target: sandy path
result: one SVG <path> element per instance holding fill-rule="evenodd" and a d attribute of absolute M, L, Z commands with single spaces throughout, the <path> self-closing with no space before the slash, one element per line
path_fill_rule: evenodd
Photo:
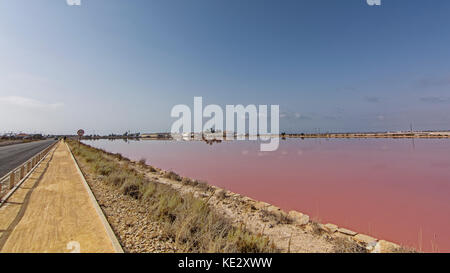
<path fill-rule="evenodd" d="M 96 211 L 68 149 L 64 143 L 58 143 L 53 153 L 49 155 L 0 209 L 0 252 L 70 252 L 74 251 L 87 252 L 115 252 L 112 242 L 108 236 L 105 227 Z"/>

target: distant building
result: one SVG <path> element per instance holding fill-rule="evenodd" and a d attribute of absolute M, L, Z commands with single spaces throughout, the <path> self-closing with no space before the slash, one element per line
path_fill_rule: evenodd
<path fill-rule="evenodd" d="M 15 135 L 15 138 L 20 139 L 27 139 L 33 137 L 30 135 L 25 133 L 22 133 Z"/>

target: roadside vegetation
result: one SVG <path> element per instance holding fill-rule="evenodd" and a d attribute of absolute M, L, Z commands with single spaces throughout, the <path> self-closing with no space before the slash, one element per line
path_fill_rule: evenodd
<path fill-rule="evenodd" d="M 104 183 L 137 200 L 150 211 L 148 217 L 162 225 L 164 234 L 176 244 L 179 251 L 184 252 L 225 252 L 246 253 L 277 252 L 277 250 L 267 237 L 247 231 L 245 227 L 235 227 L 230 220 L 215 212 L 208 204 L 209 199 L 198 198 L 191 194 L 182 194 L 168 185 L 151 180 L 131 167 L 129 161 L 118 154 L 111 154 L 95 148 L 69 140 L 68 142 L 75 157 L 87 167 L 83 171 L 93 174 Z M 169 172 L 163 176 L 178 181 L 184 184 L 194 185 L 210 190 L 206 183 L 181 177 L 175 173 Z M 145 160 L 141 160 L 138 164 L 145 165 Z M 151 172 L 157 172 L 155 168 L 151 167 Z"/>
<path fill-rule="evenodd" d="M 0 148 L 1 146 L 14 145 L 12 144 L 26 143 L 44 139 L 41 135 L 37 135 L 35 136 L 31 136 L 27 138 L 20 138 L 14 137 L 0 136 Z"/>

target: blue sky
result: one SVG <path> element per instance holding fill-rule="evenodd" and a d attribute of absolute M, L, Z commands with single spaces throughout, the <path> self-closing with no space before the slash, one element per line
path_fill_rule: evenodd
<path fill-rule="evenodd" d="M 409 129 L 410 123 L 417 129 L 450 129 L 450 0 L 383 0 L 380 7 L 369 7 L 364 0 L 284 0 L 280 1 L 258 0 L 82 0 L 81 7 L 68 6 L 65 0 L 0 0 L 0 133 L 11 131 L 74 133 L 79 128 L 85 128 L 88 133 L 121 133 L 127 130 L 144 132 L 169 130 L 173 120 L 170 116 L 170 109 L 177 104 L 193 105 L 193 96 L 203 96 L 204 104 L 279 104 L 281 113 L 280 127 L 284 131 L 294 132 L 337 131 L 377 131 Z"/>

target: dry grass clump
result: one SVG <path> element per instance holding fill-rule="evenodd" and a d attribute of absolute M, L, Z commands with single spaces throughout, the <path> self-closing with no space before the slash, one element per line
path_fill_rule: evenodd
<path fill-rule="evenodd" d="M 195 198 L 193 194 L 182 195 L 170 186 L 152 181 L 131 168 L 117 162 L 98 150 L 83 144 L 79 146 L 69 142 L 72 150 L 78 161 L 86 163 L 90 172 L 98 176 L 103 182 L 116 188 L 123 194 L 130 196 L 141 202 L 143 206 L 148 208 L 150 218 L 158 222 L 164 227 L 162 231 L 165 236 L 177 244 L 177 249 L 183 252 L 231 252 L 242 253 L 251 252 L 255 253 L 264 252 L 276 252 L 277 250 L 267 237 L 254 234 L 241 227 L 235 227 L 227 218 L 218 214 L 208 206 L 208 200 L 203 200 L 199 198 Z M 182 182 L 180 176 L 173 172 L 168 172 L 164 177 Z"/>
<path fill-rule="evenodd" d="M 395 249 L 390 252 L 392 253 L 418 253 L 418 251 L 413 248 L 405 246 L 401 246 L 397 248 L 395 248 Z"/>
<path fill-rule="evenodd" d="M 213 191 L 213 188 L 209 185 L 208 184 L 206 181 L 198 181 L 197 188 L 198 188 L 203 191 Z"/>
<path fill-rule="evenodd" d="M 141 158 L 138 163 L 139 165 L 145 167 L 146 165 L 146 159 L 145 158 Z"/>
<path fill-rule="evenodd" d="M 270 211 L 266 209 L 261 209 L 260 212 L 261 216 L 266 219 L 274 221 L 277 224 L 292 224 L 293 220 L 287 215 L 281 212 L 278 212 Z"/>
<path fill-rule="evenodd" d="M 183 185 L 187 185 L 195 187 L 203 191 L 213 191 L 213 188 L 206 182 L 188 178 L 187 177 L 183 177 L 181 180 L 181 182 Z"/>
<path fill-rule="evenodd" d="M 156 173 L 157 171 L 157 169 L 150 165 L 147 165 L 147 160 L 145 158 L 141 158 L 138 162 L 138 164 L 139 166 L 147 169 L 151 172 Z"/>
<path fill-rule="evenodd" d="M 181 183 L 184 185 L 196 186 L 197 181 L 186 177 L 184 177 L 181 179 Z"/>
<path fill-rule="evenodd" d="M 338 253 L 368 253 L 368 250 L 354 241 L 348 238 L 342 237 L 337 237 L 339 238 L 334 238 L 333 241 L 334 245 L 333 252 Z"/>
<path fill-rule="evenodd" d="M 311 221 L 312 234 L 316 235 L 317 236 L 321 236 L 324 232 L 323 228 L 322 228 L 320 223 L 313 221 Z"/>
<path fill-rule="evenodd" d="M 226 191 L 222 189 L 218 191 L 216 195 L 216 197 L 220 200 L 222 200 L 226 198 L 227 197 L 226 192 Z"/>
<path fill-rule="evenodd" d="M 163 176 L 165 178 L 177 181 L 181 181 L 182 180 L 180 176 L 176 173 L 172 171 L 168 171 L 170 172 L 166 172 Z"/>

